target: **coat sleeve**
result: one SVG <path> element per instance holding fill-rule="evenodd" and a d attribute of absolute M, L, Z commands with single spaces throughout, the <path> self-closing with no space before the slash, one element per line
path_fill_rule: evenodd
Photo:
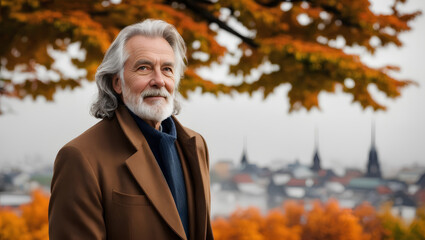
<path fill-rule="evenodd" d="M 49 204 L 49 234 L 50 240 L 93 239 L 106 239 L 105 223 L 103 217 L 102 196 L 98 181 L 92 167 L 79 150 L 71 146 L 66 146 L 59 151 L 55 161 L 53 177 L 51 187 L 51 196 Z"/>

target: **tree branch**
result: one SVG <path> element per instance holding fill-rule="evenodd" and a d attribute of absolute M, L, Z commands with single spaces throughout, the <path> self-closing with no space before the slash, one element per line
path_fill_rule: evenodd
<path fill-rule="evenodd" d="M 310 4 L 312 6 L 320 7 L 326 11 L 333 14 L 346 26 L 351 27 L 360 28 L 362 27 L 358 24 L 352 22 L 347 18 L 342 17 L 340 12 L 337 8 L 327 5 L 320 4 L 320 5 L 315 3 L 315 1 L 311 0 L 282 0 L 284 1 L 278 0 L 255 0 L 256 3 L 264 7 L 271 7 L 269 8 L 275 7 L 284 2 L 291 3 L 306 2 Z"/>
<path fill-rule="evenodd" d="M 201 16 L 205 19 L 210 23 L 215 23 L 222 29 L 234 35 L 250 46 L 254 48 L 258 48 L 259 46 L 254 40 L 254 39 L 244 36 L 232 28 L 230 27 L 224 22 L 220 20 L 213 15 L 209 12 L 200 6 L 194 1 L 190 0 L 181 0 L 179 1 L 183 3 L 197 15 Z"/>

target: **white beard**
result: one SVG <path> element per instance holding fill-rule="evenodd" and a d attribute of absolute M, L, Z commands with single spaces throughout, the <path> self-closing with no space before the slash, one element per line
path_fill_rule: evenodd
<path fill-rule="evenodd" d="M 151 120 L 161 122 L 172 115 L 174 108 L 174 103 L 173 96 L 163 87 L 159 89 L 148 89 L 143 91 L 140 95 L 134 94 L 131 91 L 124 83 L 123 86 L 123 98 L 124 102 L 129 109 L 135 114 L 139 117 L 146 120 Z M 143 101 L 146 96 L 161 96 L 165 97 L 165 103 L 161 100 L 154 102 L 152 102 L 149 104 Z"/>

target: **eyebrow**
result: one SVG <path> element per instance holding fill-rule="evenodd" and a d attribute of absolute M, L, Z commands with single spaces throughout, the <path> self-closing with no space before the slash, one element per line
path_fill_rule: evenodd
<path fill-rule="evenodd" d="M 174 63 L 172 62 L 165 62 L 161 65 L 163 66 L 174 67 Z"/>
<path fill-rule="evenodd" d="M 133 66 L 133 68 L 137 68 L 138 66 L 146 64 L 148 65 L 152 65 L 154 64 L 150 61 L 145 59 L 139 59 L 141 60 L 137 60 Z"/>
<path fill-rule="evenodd" d="M 153 62 L 149 60 L 143 59 L 139 59 L 141 60 L 137 60 L 133 66 L 133 68 L 137 68 L 138 66 L 143 65 L 145 64 L 153 66 Z M 163 66 L 174 67 L 174 63 L 172 62 L 165 62 L 161 65 Z"/>

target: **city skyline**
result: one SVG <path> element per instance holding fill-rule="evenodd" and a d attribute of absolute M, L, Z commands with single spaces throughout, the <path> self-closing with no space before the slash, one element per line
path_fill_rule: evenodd
<path fill-rule="evenodd" d="M 365 169 L 370 145 L 370 127 L 373 120 L 376 124 L 376 146 L 384 172 L 391 168 L 425 163 L 425 104 L 424 83 L 425 69 L 421 60 L 425 53 L 425 47 L 422 42 L 425 37 L 425 19 L 423 14 L 411 23 L 412 31 L 400 35 L 404 45 L 401 49 L 392 46 L 379 50 L 373 57 L 358 49 L 347 49 L 347 51 L 360 52 L 362 60 L 374 68 L 390 64 L 401 66 L 401 71 L 390 75 L 402 79 L 412 79 L 420 85 L 412 85 L 402 90 L 402 96 L 395 100 L 389 100 L 373 86 L 369 89 L 378 101 L 389 107 L 386 112 L 374 112 L 370 109 L 362 110 L 358 104 L 351 104 L 351 97 L 339 90 L 334 94 L 319 94 L 320 111 L 315 108 L 309 112 L 303 110 L 288 114 L 289 105 L 286 95 L 289 90 L 287 85 L 280 86 L 264 101 L 261 93 L 254 93 L 251 98 L 246 94 L 236 94 L 232 96 L 201 94 L 199 89 L 189 95 L 189 100 L 182 100 L 183 109 L 178 118 L 184 125 L 201 133 L 206 139 L 209 149 L 211 165 L 220 160 L 230 160 L 237 162 L 242 155 L 244 136 L 248 142 L 248 157 L 257 164 L 266 165 L 277 159 L 289 162 L 299 159 L 301 163 L 310 164 L 314 153 L 314 130 L 317 126 L 319 133 L 319 152 L 324 167 L 335 167 L 352 166 Z M 58 150 L 66 143 L 99 121 L 88 114 L 91 103 L 97 90 L 94 82 L 85 82 L 82 87 L 73 91 L 67 90 L 59 92 L 55 97 L 55 102 L 47 103 L 42 97 L 33 102 L 30 98 L 19 100 L 2 97 L 0 101 L 5 112 L 0 118 L 0 166 L 6 161 L 25 163 L 25 158 L 30 159 L 34 156 L 47 164 L 52 164 Z M 216 66 L 209 70 L 205 69 L 198 73 L 213 81 L 219 82 L 228 78 L 225 66 Z M 407 3 L 408 10 L 425 10 L 425 1 L 415 0 Z M 373 7 L 379 11 L 389 11 L 384 0 L 376 0 Z M 227 33 L 220 33 L 220 38 L 229 39 Z M 75 69 L 67 69 L 71 73 L 78 74 Z M 63 63 L 58 63 L 59 68 L 67 65 Z"/>

